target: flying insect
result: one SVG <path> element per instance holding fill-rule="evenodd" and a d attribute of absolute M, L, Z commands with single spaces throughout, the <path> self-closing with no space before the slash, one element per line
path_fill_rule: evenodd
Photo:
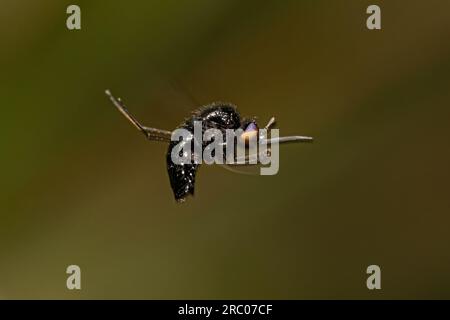
<path fill-rule="evenodd" d="M 179 142 L 171 139 L 173 131 L 165 130 L 144 126 L 132 116 L 120 98 L 115 98 L 108 89 L 105 92 L 113 104 L 125 117 L 135 127 L 149 140 L 168 143 L 168 150 L 166 154 L 166 164 L 172 190 L 176 201 L 183 203 L 188 195 L 194 195 L 196 174 L 200 164 L 193 161 L 188 163 L 178 164 L 174 163 L 171 157 L 172 151 Z M 244 118 L 240 116 L 236 106 L 230 103 L 220 102 L 214 102 L 197 109 L 175 129 L 183 128 L 194 134 L 194 122 L 198 121 L 202 123 L 202 134 L 209 129 L 219 129 L 224 135 L 228 129 L 235 130 L 242 129 L 240 137 L 245 141 L 253 137 L 261 139 L 258 134 L 260 130 L 257 122 L 255 118 Z M 312 142 L 314 138 L 307 136 L 287 136 L 276 138 L 266 139 L 265 144 L 293 142 Z M 267 130 L 274 126 L 276 118 L 272 117 L 264 128 Z M 206 146 L 205 142 L 200 142 L 203 150 Z M 194 150 L 190 156 L 194 159 Z"/>

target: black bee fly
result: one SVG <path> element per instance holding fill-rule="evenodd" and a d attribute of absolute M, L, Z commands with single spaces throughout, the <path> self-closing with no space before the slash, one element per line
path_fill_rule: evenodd
<path fill-rule="evenodd" d="M 140 131 L 150 140 L 166 142 L 169 146 L 166 156 L 167 169 L 171 185 L 176 201 L 183 202 L 189 194 L 194 196 L 194 190 L 196 174 L 199 164 L 194 162 L 183 164 L 174 164 L 171 158 L 172 149 L 181 142 L 171 140 L 172 131 L 164 130 L 143 126 L 130 114 L 125 106 L 120 99 L 116 99 L 109 90 L 106 90 L 106 94 L 117 109 Z M 259 128 L 256 119 L 241 118 L 236 106 L 229 103 L 215 102 L 196 110 L 177 127 L 185 129 L 194 134 L 194 121 L 201 121 L 202 125 L 202 135 L 206 130 L 214 128 L 220 130 L 224 135 L 227 129 L 237 130 L 242 128 L 243 132 L 241 138 L 245 139 L 258 134 Z M 311 142 L 314 138 L 303 136 L 290 136 L 284 137 L 276 138 L 276 142 L 280 143 L 289 142 Z M 269 130 L 275 123 L 275 119 L 273 116 L 264 128 Z M 268 139 L 266 143 L 275 142 L 274 139 Z M 206 146 L 206 142 L 202 142 L 202 151 Z M 194 158 L 194 150 L 190 156 Z M 192 143 L 184 141 L 183 143 Z"/>

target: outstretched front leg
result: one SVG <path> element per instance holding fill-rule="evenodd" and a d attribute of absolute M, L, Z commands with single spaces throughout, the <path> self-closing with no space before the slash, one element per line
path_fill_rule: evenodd
<path fill-rule="evenodd" d="M 117 100 L 108 89 L 105 92 L 110 99 L 113 104 L 135 127 L 145 135 L 147 139 L 151 140 L 160 141 L 171 142 L 171 136 L 172 132 L 170 131 L 153 128 L 144 126 L 139 123 L 129 112 L 119 97 Z"/>
<path fill-rule="evenodd" d="M 279 143 L 292 142 L 312 142 L 314 139 L 312 137 L 306 136 L 290 136 L 282 137 L 267 139 L 267 133 L 266 131 L 266 135 L 262 137 L 265 138 L 260 142 L 263 144 Z M 268 130 L 274 126 L 276 122 L 275 117 L 272 117 L 264 128 L 264 129 Z"/>
<path fill-rule="evenodd" d="M 271 117 L 271 118 L 267 124 L 267 125 L 263 128 L 267 130 L 274 126 L 276 122 L 275 117 Z"/>

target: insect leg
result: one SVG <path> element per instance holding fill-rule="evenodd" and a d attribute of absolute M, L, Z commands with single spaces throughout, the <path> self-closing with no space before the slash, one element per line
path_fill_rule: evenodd
<path fill-rule="evenodd" d="M 157 140 L 159 140 L 155 138 L 157 137 L 161 138 L 161 141 L 165 141 L 170 142 L 171 140 L 171 136 L 172 132 L 170 131 L 159 129 L 148 127 L 142 126 L 143 129 L 149 137 L 149 139 Z"/>
<path fill-rule="evenodd" d="M 108 89 L 105 92 L 107 96 L 108 96 L 115 107 L 140 131 L 150 140 L 162 141 L 171 142 L 171 133 L 170 131 L 153 128 L 143 126 L 131 115 L 121 100 L 114 97 Z"/>
<path fill-rule="evenodd" d="M 276 138 L 266 139 L 261 143 L 265 144 L 275 143 L 294 142 L 312 142 L 314 138 L 307 136 L 287 136 L 285 137 L 280 137 Z M 275 117 L 272 117 L 264 128 L 265 129 L 267 130 L 274 126 L 275 122 L 276 122 Z"/>
<path fill-rule="evenodd" d="M 288 136 L 284 137 L 272 138 L 261 141 L 261 144 L 283 143 L 288 142 L 313 142 L 313 137 L 305 136 Z"/>
<path fill-rule="evenodd" d="M 275 117 L 272 117 L 264 128 L 265 129 L 267 130 L 271 128 L 275 123 L 276 122 Z"/>
<path fill-rule="evenodd" d="M 271 117 L 271 118 L 264 128 L 264 135 L 261 130 L 259 136 L 260 141 L 261 140 L 263 140 L 267 138 L 268 130 L 275 125 L 276 119 L 275 121 L 275 117 Z"/>

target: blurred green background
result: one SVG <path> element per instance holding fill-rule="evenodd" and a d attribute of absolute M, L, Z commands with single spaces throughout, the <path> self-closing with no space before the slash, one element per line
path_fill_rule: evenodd
<path fill-rule="evenodd" d="M 362 0 L 256 1 L 223 0 L 111 1 L 1 0 L 0 23 L 1 162 L 0 247 L 0 298 L 54 298 L 63 299 L 96 298 L 271 298 L 275 299 L 332 298 L 450 298 L 450 198 L 449 194 L 450 2 L 446 0 L 412 1 L 376 1 L 382 11 L 382 31 L 369 31 L 366 27 L 366 7 L 375 2 Z M 174 202 L 165 167 L 166 145 L 147 141 L 111 106 L 103 91 L 108 88 L 123 99 L 133 113 L 145 124 L 171 130 L 197 105 L 219 100 L 236 103 L 242 115 L 258 116 L 262 123 L 276 115 L 282 134 L 306 134 L 317 138 L 313 145 L 291 145 L 281 148 L 280 173 L 275 176 L 237 175 L 216 166 L 202 166 L 197 177 L 196 196 L 181 206 Z M 66 290 L 66 266 L 76 264 L 82 268 L 82 291 Z M 382 269 L 382 290 L 370 292 L 366 287 L 366 268 L 375 263 Z M 79 4 L 82 14 L 82 31 L 66 30 L 67 5 Z"/>

